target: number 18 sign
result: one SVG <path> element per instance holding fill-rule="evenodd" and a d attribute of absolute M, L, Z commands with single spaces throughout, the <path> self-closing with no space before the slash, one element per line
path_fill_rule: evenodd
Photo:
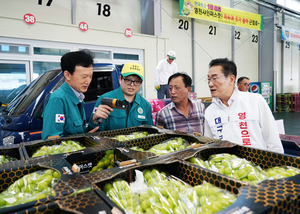
<path fill-rule="evenodd" d="M 28 13 L 24 15 L 23 18 L 23 19 L 26 23 L 31 25 L 35 23 L 36 21 L 36 19 L 34 15 Z"/>

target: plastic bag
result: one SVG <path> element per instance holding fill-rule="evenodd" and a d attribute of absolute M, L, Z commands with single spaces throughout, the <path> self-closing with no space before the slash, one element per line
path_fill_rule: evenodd
<path fill-rule="evenodd" d="M 200 158 L 196 157 L 190 158 L 189 162 L 200 166 L 217 172 L 242 181 L 254 185 L 264 180 L 269 179 L 278 179 L 293 176 L 300 174 L 300 169 L 290 166 L 278 166 L 266 169 L 263 170 L 261 167 L 243 158 L 240 158 L 235 155 L 233 155 L 226 153 L 222 153 L 220 154 L 215 154 L 210 156 L 208 161 L 205 161 Z"/>
<path fill-rule="evenodd" d="M 58 172 L 51 169 L 46 170 L 42 170 L 31 173 L 24 176 L 12 184 L 4 191 L 0 195 L 0 209 L 5 207 L 12 206 L 25 203 L 43 198 L 48 196 L 55 195 L 52 187 L 56 184 L 60 177 L 60 175 Z"/>
<path fill-rule="evenodd" d="M 72 152 L 84 149 L 87 147 L 81 145 L 80 143 L 81 142 L 68 140 L 69 141 L 63 141 L 59 144 L 61 145 L 45 146 L 43 146 L 38 149 L 32 156 L 32 157 L 36 157 L 45 155 L 49 155 L 65 153 Z"/>
<path fill-rule="evenodd" d="M 17 158 L 6 155 L 0 155 L 0 164 L 6 163 L 12 161 L 16 161 L 17 159 Z"/>
<path fill-rule="evenodd" d="M 128 135 L 118 135 L 112 138 L 113 139 L 117 139 L 119 141 L 125 141 L 134 139 L 139 138 L 145 137 L 149 135 L 150 134 L 146 131 L 140 131 L 138 132 L 134 132 Z"/>
<path fill-rule="evenodd" d="M 189 146 L 189 142 L 184 139 L 180 137 L 175 137 L 177 138 L 172 138 L 162 142 L 162 143 L 156 145 L 149 149 L 148 152 L 151 152 L 155 154 L 160 155 L 169 153 L 185 149 Z"/>
<path fill-rule="evenodd" d="M 183 210 L 187 213 L 196 214 L 199 209 L 198 207 L 190 202 L 185 201 L 181 201 L 181 197 L 186 198 L 186 189 L 191 187 L 178 180 L 174 178 L 167 177 L 166 173 L 160 172 L 156 169 L 149 170 L 144 170 L 142 174 L 140 172 L 136 173 L 137 180 L 128 189 L 128 183 L 124 181 L 117 180 L 112 183 L 106 184 L 103 189 L 110 198 L 122 209 L 127 213 L 174 213 L 173 209 Z M 139 189 L 138 185 L 145 186 Z M 147 187 L 146 189 L 145 184 Z"/>
<path fill-rule="evenodd" d="M 231 204 L 235 202 L 236 198 L 236 196 L 228 191 L 217 187 L 211 184 L 204 181 L 202 185 L 200 185 L 194 186 L 192 191 L 188 195 L 189 200 L 194 204 L 200 207 L 202 213 L 215 213 L 220 211 L 231 205 Z"/>
<path fill-rule="evenodd" d="M 148 187 L 145 182 L 143 172 L 139 171 L 140 170 L 135 170 L 136 175 L 135 180 L 134 182 L 130 183 L 130 187 L 133 193 L 136 193 L 141 194 L 143 192 L 147 191 Z"/>
<path fill-rule="evenodd" d="M 272 179 L 277 179 L 289 177 L 294 176 L 300 174 L 300 170 L 297 168 L 290 166 L 274 166 L 276 167 L 269 168 L 264 170 L 264 171 L 269 178 Z"/>

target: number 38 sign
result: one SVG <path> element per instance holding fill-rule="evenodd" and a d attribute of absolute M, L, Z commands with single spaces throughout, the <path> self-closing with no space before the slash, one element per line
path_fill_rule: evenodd
<path fill-rule="evenodd" d="M 130 37 L 133 35 L 133 31 L 129 28 L 126 28 L 125 31 L 125 36 Z"/>
<path fill-rule="evenodd" d="M 36 19 L 34 15 L 28 13 L 24 15 L 23 18 L 23 19 L 26 23 L 31 25 L 35 23 L 36 21 Z"/>

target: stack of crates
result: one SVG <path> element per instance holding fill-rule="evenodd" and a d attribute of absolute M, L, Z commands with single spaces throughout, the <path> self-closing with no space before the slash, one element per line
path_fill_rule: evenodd
<path fill-rule="evenodd" d="M 298 93 L 292 93 L 292 111 L 295 112 L 300 112 L 300 94 Z"/>
<path fill-rule="evenodd" d="M 283 94 L 277 94 L 276 101 L 277 111 L 280 112 L 290 112 L 292 109 L 292 94 L 290 93 L 285 93 Z"/>

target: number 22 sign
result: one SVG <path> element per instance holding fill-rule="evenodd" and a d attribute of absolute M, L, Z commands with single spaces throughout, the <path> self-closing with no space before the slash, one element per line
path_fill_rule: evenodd
<path fill-rule="evenodd" d="M 23 18 L 23 19 L 26 23 L 31 25 L 35 23 L 36 21 L 36 19 L 34 15 L 28 13 L 24 15 Z"/>

